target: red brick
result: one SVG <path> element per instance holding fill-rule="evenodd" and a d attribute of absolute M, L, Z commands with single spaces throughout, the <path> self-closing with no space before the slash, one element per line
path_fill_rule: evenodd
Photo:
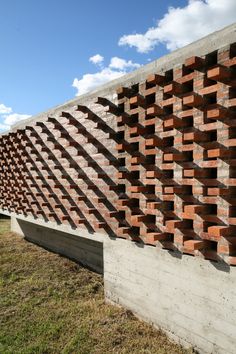
<path fill-rule="evenodd" d="M 187 251 L 188 250 L 192 251 L 199 250 L 203 249 L 205 246 L 205 245 L 204 241 L 200 240 L 188 240 L 184 242 L 184 249 Z"/>
<path fill-rule="evenodd" d="M 196 56 L 193 56 L 185 60 L 185 67 L 189 68 L 190 69 L 196 69 L 201 68 L 204 64 L 204 59 L 201 58 Z"/>
<path fill-rule="evenodd" d="M 199 95 L 195 93 L 193 94 L 192 94 L 188 96 L 183 97 L 183 105 L 189 106 L 192 107 L 198 107 L 204 104 L 205 102 L 202 96 Z"/>
<path fill-rule="evenodd" d="M 157 85 L 156 84 L 160 85 L 164 82 L 165 78 L 163 75 L 157 74 L 152 74 L 148 76 L 146 82 L 149 84 Z"/>
<path fill-rule="evenodd" d="M 207 78 L 211 79 L 212 80 L 219 81 L 223 80 L 228 79 L 231 77 L 231 73 L 230 70 L 225 67 L 221 66 L 217 66 L 217 67 L 210 69 L 207 72 Z"/>
<path fill-rule="evenodd" d="M 223 226 L 215 225 L 217 226 L 212 226 L 208 227 L 208 233 L 209 235 L 214 237 L 216 238 L 220 238 L 222 236 L 226 236 L 230 234 L 230 228 L 227 226 Z"/>
<path fill-rule="evenodd" d="M 156 116 L 158 115 L 162 115 L 163 113 L 163 109 L 157 105 L 155 104 L 147 108 L 146 113 L 147 116 L 150 117 Z"/>

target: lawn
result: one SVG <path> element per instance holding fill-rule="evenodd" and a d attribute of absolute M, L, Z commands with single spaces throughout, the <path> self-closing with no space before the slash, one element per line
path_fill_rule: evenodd
<path fill-rule="evenodd" d="M 174 353 L 191 353 L 172 343 L 167 339 L 166 335 L 134 317 L 131 312 L 105 303 L 103 293 L 103 281 L 102 276 L 92 272 L 65 258 L 47 251 L 24 240 L 15 234 L 9 232 L 9 220 L 2 218 L 0 222 L 0 354 L 7 354 L 49 353 L 78 354 L 135 353 L 153 353 L 157 354 Z"/>

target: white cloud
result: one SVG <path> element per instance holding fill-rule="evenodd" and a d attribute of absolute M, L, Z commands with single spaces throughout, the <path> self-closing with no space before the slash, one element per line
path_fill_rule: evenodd
<path fill-rule="evenodd" d="M 147 53 L 154 49 L 154 47 L 160 43 L 165 44 L 168 50 L 174 50 L 190 43 L 210 33 L 220 29 L 236 21 L 236 0 L 189 0 L 188 4 L 184 8 L 176 7 L 178 8 L 170 7 L 162 19 L 157 22 L 157 26 L 148 29 L 146 33 L 142 34 L 139 33 L 126 35 L 122 36 L 119 41 L 119 45 L 122 46 L 127 45 L 131 47 L 135 47 L 139 53 Z"/>
<path fill-rule="evenodd" d="M 10 129 L 10 126 L 2 123 L 0 123 L 0 131 L 8 131 L 6 130 Z"/>
<path fill-rule="evenodd" d="M 21 120 L 23 120 L 31 117 L 30 115 L 24 114 L 13 113 L 8 115 L 3 116 L 4 120 L 4 124 L 9 125 L 13 125 Z"/>
<path fill-rule="evenodd" d="M 74 80 L 72 86 L 76 88 L 78 90 L 77 95 L 80 95 L 85 93 L 93 89 L 98 86 L 103 84 L 107 82 L 120 77 L 126 73 L 122 71 L 115 71 L 109 68 L 104 68 L 99 72 L 92 74 L 87 74 L 83 75 L 82 79 L 78 80 L 76 77 Z"/>
<path fill-rule="evenodd" d="M 0 114 L 7 114 L 12 112 L 12 108 L 10 107 L 5 106 L 4 104 L 0 104 Z"/>
<path fill-rule="evenodd" d="M 117 57 L 112 57 L 110 62 L 109 67 L 113 69 L 123 70 L 126 69 L 133 69 L 141 67 L 139 66 L 141 65 L 137 63 L 133 63 L 132 60 L 127 61 L 124 59 Z"/>
<path fill-rule="evenodd" d="M 28 118 L 32 116 L 26 114 L 22 114 L 14 113 L 11 107 L 7 107 L 3 104 L 0 104 L 0 131 L 6 131 L 10 129 L 11 125 L 13 125 L 21 120 L 27 119 Z"/>
<path fill-rule="evenodd" d="M 104 57 L 99 54 L 97 54 L 89 58 L 89 61 L 96 65 L 97 65 L 101 64 L 104 60 Z"/>
<path fill-rule="evenodd" d="M 86 93 L 90 91 L 96 87 L 103 84 L 107 82 L 118 78 L 122 76 L 131 70 L 140 67 L 140 64 L 131 62 L 131 60 L 127 61 L 121 58 L 116 57 L 112 57 L 109 66 L 101 69 L 99 72 L 93 73 L 84 74 L 81 79 L 75 78 L 72 85 L 74 87 L 77 89 L 77 96 Z"/>
<path fill-rule="evenodd" d="M 148 38 L 149 36 L 149 32 L 152 30 L 148 30 L 144 35 L 142 34 L 137 34 L 125 35 L 121 37 L 118 44 L 121 46 L 127 45 L 131 47 L 136 47 L 137 51 L 141 53 L 146 53 L 152 50 L 157 43 L 157 41 L 155 41 L 152 39 Z"/>

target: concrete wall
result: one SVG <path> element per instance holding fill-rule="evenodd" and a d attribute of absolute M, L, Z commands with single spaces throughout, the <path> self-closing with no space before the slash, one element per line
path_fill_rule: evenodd
<path fill-rule="evenodd" d="M 229 353 L 234 354 L 236 349 L 236 326 L 235 322 L 236 314 L 236 268 L 217 264 L 187 256 L 177 257 L 170 253 L 147 246 L 141 247 L 140 245 L 122 240 L 105 242 L 104 249 L 104 278 L 106 299 L 132 310 L 135 314 L 167 332 L 181 343 L 189 346 L 193 345 L 201 353 L 219 353 L 224 354 Z"/>

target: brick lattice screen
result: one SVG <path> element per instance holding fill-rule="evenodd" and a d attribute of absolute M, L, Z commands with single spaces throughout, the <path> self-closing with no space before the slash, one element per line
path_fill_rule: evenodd
<path fill-rule="evenodd" d="M 213 52 L 203 57 L 192 57 L 171 70 L 148 76 L 145 81 L 128 87 L 118 87 L 115 101 L 111 102 L 107 97 L 98 97 L 96 102 L 77 106 L 54 117 L 39 121 L 0 137 L 1 166 L 0 177 L 0 205 L 3 210 L 78 227 L 86 228 L 90 232 L 102 232 L 114 237 L 120 237 L 178 252 L 203 257 L 207 259 L 226 262 L 232 265 L 236 265 L 236 128 L 235 109 L 236 103 L 235 86 L 236 46 L 232 45 L 226 49 Z"/>

